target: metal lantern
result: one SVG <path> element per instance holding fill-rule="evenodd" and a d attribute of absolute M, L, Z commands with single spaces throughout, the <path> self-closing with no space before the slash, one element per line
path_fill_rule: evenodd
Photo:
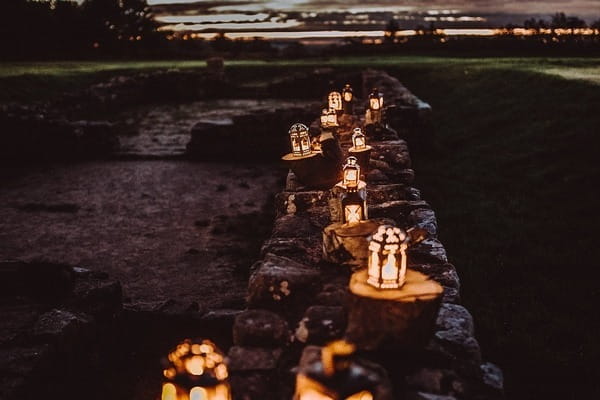
<path fill-rule="evenodd" d="M 309 130 L 307 126 L 301 123 L 297 123 L 292 125 L 289 132 L 293 155 L 298 157 L 305 156 L 311 154 L 311 142 L 309 134 Z"/>
<path fill-rule="evenodd" d="M 181 343 L 169 354 L 163 374 L 165 379 L 162 386 L 161 400 L 231 400 L 231 394 L 230 387 L 227 381 L 228 375 L 227 367 L 224 362 L 224 356 L 213 343 L 207 340 L 197 341 L 186 339 Z"/>
<path fill-rule="evenodd" d="M 358 162 L 357 157 L 351 156 L 346 159 L 346 163 L 343 167 L 343 179 L 342 186 L 347 190 L 355 190 L 358 188 L 360 179 L 360 165 L 359 167 Z"/>
<path fill-rule="evenodd" d="M 406 252 L 409 237 L 405 231 L 397 227 L 387 225 L 383 225 L 378 228 L 376 233 L 371 237 L 369 245 L 368 272 L 368 278 L 367 283 L 379 289 L 395 289 L 400 287 L 405 283 L 406 267 L 407 263 Z"/>
<path fill-rule="evenodd" d="M 353 91 L 350 85 L 351 84 L 346 84 L 342 90 L 342 93 L 343 101 L 347 103 L 351 102 L 353 99 Z"/>
<path fill-rule="evenodd" d="M 327 126 L 331 127 L 335 127 L 338 126 L 338 122 L 336 110 L 332 108 L 330 108 L 327 114 Z"/>
<path fill-rule="evenodd" d="M 341 197 L 342 215 L 342 222 L 348 225 L 352 225 L 357 224 L 367 219 L 367 211 L 366 198 L 362 196 L 367 192 L 365 191 L 362 192 L 355 189 L 353 190 L 348 190 L 343 193 Z"/>
<path fill-rule="evenodd" d="M 321 127 L 326 127 L 328 124 L 328 109 L 324 108 L 320 117 L 320 123 Z"/>
<path fill-rule="evenodd" d="M 363 150 L 367 147 L 366 142 L 366 137 L 362 132 L 361 128 L 356 128 L 353 130 L 352 141 L 354 150 Z"/>
<path fill-rule="evenodd" d="M 328 103 L 329 109 L 332 109 L 336 111 L 336 112 L 341 111 L 343 107 L 342 102 L 342 95 L 338 92 L 335 91 L 328 94 Z"/>
<path fill-rule="evenodd" d="M 382 109 L 383 107 L 383 94 L 379 92 L 377 88 L 374 88 L 370 95 L 369 96 L 369 106 L 370 110 L 374 111 L 378 111 Z"/>
<path fill-rule="evenodd" d="M 321 359 L 306 367 L 297 375 L 295 400 L 373 400 L 372 388 L 376 385 L 376 379 L 373 374 L 356 364 L 353 360 L 355 345 L 342 340 L 327 344 L 321 351 Z"/>

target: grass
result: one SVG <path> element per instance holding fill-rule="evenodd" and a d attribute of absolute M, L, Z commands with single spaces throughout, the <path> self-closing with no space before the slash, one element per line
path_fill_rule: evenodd
<path fill-rule="evenodd" d="M 291 68 L 332 66 L 348 68 L 382 67 L 393 73 L 420 97 L 433 105 L 437 138 L 434 148 L 422 153 L 413 153 L 418 186 L 437 212 L 441 239 L 461 276 L 463 301 L 475 318 L 477 333 L 486 358 L 499 364 L 505 372 L 507 397 L 513 399 L 559 398 L 565 399 L 598 398 L 600 377 L 594 360 L 600 360 L 600 347 L 598 343 L 600 294 L 597 271 L 599 264 L 598 228 L 600 224 L 596 191 L 600 178 L 598 163 L 600 151 L 600 60 L 589 58 L 489 58 L 358 57 L 339 59 L 265 62 L 257 61 L 226 62 L 238 76 L 253 76 L 256 69 L 286 73 Z M 0 101 L 42 99 L 120 73 L 161 68 L 203 68 L 204 62 L 161 62 L 0 64 Z"/>
<path fill-rule="evenodd" d="M 172 61 L 83 61 L 43 62 L 0 62 L 0 102 L 15 101 L 50 100 L 58 94 L 83 88 L 93 83 L 105 80 L 114 75 L 173 68 L 182 69 L 201 69 L 206 66 L 203 60 Z M 406 68 L 417 67 L 428 67 L 469 68 L 489 70 L 494 69 L 520 71 L 532 71 L 558 75 L 570 79 L 584 80 L 600 84 L 600 59 L 594 58 L 471 58 L 405 57 L 393 56 L 353 57 L 316 59 L 263 61 L 259 60 L 230 60 L 226 62 L 227 67 L 240 71 L 256 69 L 275 68 L 283 71 L 288 68 L 332 66 L 351 68 L 368 66 L 378 68 L 389 68 L 401 66 Z"/>
<path fill-rule="evenodd" d="M 600 181 L 599 155 L 600 93 L 596 84 L 536 72 L 534 68 L 517 69 L 507 68 L 434 64 L 417 67 L 401 67 L 395 72 L 414 92 L 433 105 L 438 144 L 435 152 L 414 155 L 418 186 L 437 212 L 441 238 L 458 270 L 463 284 L 462 295 L 464 303 L 474 315 L 485 357 L 501 365 L 505 371 L 508 399 L 560 398 L 565 399 L 596 398 L 600 391 L 598 370 L 592 361 L 600 359 L 599 333 L 598 243 L 597 228 L 600 222 L 596 187 Z"/>

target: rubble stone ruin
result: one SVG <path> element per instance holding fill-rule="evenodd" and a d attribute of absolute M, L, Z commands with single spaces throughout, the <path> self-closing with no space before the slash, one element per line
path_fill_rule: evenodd
<path fill-rule="evenodd" d="M 234 400 L 274 400 L 293 399 L 296 372 L 309 370 L 327 343 L 344 338 L 347 332 L 351 268 L 323 259 L 323 230 L 336 217 L 335 190 L 306 188 L 290 174 L 273 203 L 275 218 L 270 236 L 262 244 L 259 260 L 250 268 L 245 303 L 217 307 L 174 300 L 153 302 L 124 300 L 121 284 L 103 272 L 55 262 L 39 261 L 6 261 L 0 263 L 0 398 L 99 398 L 117 390 L 121 399 L 159 399 L 161 372 L 158 359 L 185 337 L 203 337 L 214 341 L 226 351 L 230 382 Z M 431 337 L 421 337 L 423 345 L 410 348 L 385 347 L 357 353 L 356 364 L 377 382 L 372 392 L 375 400 L 410 399 L 420 400 L 503 399 L 503 377 L 498 367 L 482 359 L 470 312 L 460 305 L 460 283 L 455 267 L 449 263 L 442 243 L 438 240 L 436 215 L 414 184 L 414 175 L 408 146 L 425 147 L 430 133 L 431 108 L 405 88 L 397 79 L 382 71 L 368 70 L 351 77 L 356 96 L 377 87 L 385 97 L 387 125 L 377 132 L 366 131 L 372 148 L 366 176 L 368 216 L 401 226 L 422 228 L 428 232 L 429 238 L 409 249 L 409 266 L 443 286 L 443 296 Z M 225 122 L 201 121 L 193 127 L 185 158 L 199 160 L 214 160 L 226 154 L 233 160 L 247 160 L 249 147 L 265 158 L 275 159 L 286 151 L 286 133 L 292 122 L 303 121 L 313 131 L 319 128 L 319 106 L 308 109 L 286 108 L 239 116 Z M 126 93 L 143 92 L 140 79 L 122 83 L 136 89 L 117 91 L 114 98 L 122 102 Z M 343 123 L 338 135 L 344 151 L 352 145 L 353 126 L 345 130 Z M 293 79 L 327 83 L 321 71 Z M 218 65 L 211 65 L 211 79 L 224 79 Z M 291 83 L 280 80 L 270 88 L 276 91 Z"/>

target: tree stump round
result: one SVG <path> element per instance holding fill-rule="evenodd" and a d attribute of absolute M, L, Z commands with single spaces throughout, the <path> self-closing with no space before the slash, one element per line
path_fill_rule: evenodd
<path fill-rule="evenodd" d="M 362 221 L 357 224 L 349 225 L 338 222 L 332 224 L 324 228 L 323 233 L 323 258 L 332 263 L 349 266 L 353 269 L 363 268 L 367 266 L 368 254 L 368 243 L 367 238 L 375 232 L 379 226 L 391 222 L 388 220 L 378 219 Z"/>
<path fill-rule="evenodd" d="M 442 286 L 425 275 L 413 270 L 407 269 L 405 285 L 398 289 L 377 289 L 367 283 L 367 270 L 360 270 L 352 275 L 350 283 L 349 309 L 348 324 L 346 335 L 347 339 L 356 344 L 360 349 L 367 350 L 385 349 L 402 351 L 407 350 L 414 350 L 425 346 L 434 332 L 435 322 L 441 302 L 443 293 Z"/>
<path fill-rule="evenodd" d="M 332 160 L 324 157 L 322 153 L 314 152 L 304 156 L 295 156 L 292 154 L 287 154 L 281 158 L 292 171 L 300 183 L 309 188 L 326 189 L 330 188 L 340 179 L 341 171 L 341 166 L 336 160 Z"/>

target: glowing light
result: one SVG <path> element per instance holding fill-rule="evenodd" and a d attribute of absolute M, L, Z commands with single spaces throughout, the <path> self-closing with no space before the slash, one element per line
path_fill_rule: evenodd
<path fill-rule="evenodd" d="M 161 399 L 164 400 L 177 400 L 177 398 L 176 387 L 171 383 L 167 383 L 163 385 Z"/>
<path fill-rule="evenodd" d="M 204 371 L 204 359 L 200 356 L 193 356 L 193 357 L 187 360 L 186 361 L 185 365 L 188 372 L 193 375 L 202 375 Z M 207 365 L 207 367 L 209 367 L 210 368 L 211 367 Z"/>

